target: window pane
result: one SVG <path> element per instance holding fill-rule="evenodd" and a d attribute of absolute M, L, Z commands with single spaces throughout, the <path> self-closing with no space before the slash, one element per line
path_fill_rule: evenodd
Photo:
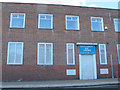
<path fill-rule="evenodd" d="M 101 53 L 101 63 L 105 63 L 105 54 L 103 53 Z"/>
<path fill-rule="evenodd" d="M 41 19 L 40 22 L 40 28 L 45 28 L 48 29 L 46 28 L 51 29 L 51 20 L 47 20 Z"/>
<path fill-rule="evenodd" d="M 51 17 L 53 16 L 45 15 L 40 15 L 39 26 L 39 28 L 48 29 L 52 29 L 52 22 L 51 24 L 52 18 Z"/>
<path fill-rule="evenodd" d="M 19 15 L 19 18 L 24 19 L 24 15 Z"/>
<path fill-rule="evenodd" d="M 101 64 L 106 64 L 107 63 L 106 58 L 106 49 L 105 45 L 99 45 L 100 49 L 100 58 Z"/>
<path fill-rule="evenodd" d="M 72 17 L 72 20 L 77 21 L 77 17 Z"/>
<path fill-rule="evenodd" d="M 118 44 L 117 48 L 118 52 L 117 50 L 118 54 L 118 61 L 120 65 L 120 44 Z"/>
<path fill-rule="evenodd" d="M 71 17 L 67 17 L 67 20 L 71 20 Z"/>
<path fill-rule="evenodd" d="M 10 23 L 11 23 L 11 27 L 14 28 L 23 28 L 24 26 L 24 19 L 25 15 L 20 13 L 16 14 L 12 13 L 12 15 L 11 19 L 12 19 Z"/>
<path fill-rule="evenodd" d="M 78 17 L 74 16 L 76 17 L 70 16 L 66 16 L 66 29 L 69 30 L 79 30 L 79 21 Z"/>
<path fill-rule="evenodd" d="M 71 29 L 76 30 L 78 29 L 78 26 L 77 21 L 67 21 L 67 29 Z"/>
<path fill-rule="evenodd" d="M 92 18 L 92 22 L 96 22 L 98 21 L 94 18 Z"/>
<path fill-rule="evenodd" d="M 101 50 L 101 63 L 105 63 L 105 56 L 104 45 L 102 45 L 100 46 Z"/>
<path fill-rule="evenodd" d="M 95 17 L 91 19 L 91 29 L 94 31 L 102 31 L 103 25 L 102 26 L 103 21 L 102 23 L 102 18 L 95 18 Z"/>
<path fill-rule="evenodd" d="M 115 23 L 114 27 L 115 25 L 115 31 L 120 31 L 120 20 L 116 20 L 118 19 L 114 20 L 114 25 Z"/>
<path fill-rule="evenodd" d="M 74 64 L 73 60 L 74 60 L 73 50 L 73 46 L 75 45 L 71 44 L 67 44 L 68 51 L 67 56 L 68 54 L 68 64 Z"/>
<path fill-rule="evenodd" d="M 45 16 L 42 16 L 41 14 L 40 19 L 45 19 Z"/>
<path fill-rule="evenodd" d="M 39 64 L 45 64 L 45 45 L 43 44 L 39 44 Z"/>
<path fill-rule="evenodd" d="M 51 16 L 46 16 L 47 21 L 48 20 L 51 20 Z"/>
<path fill-rule="evenodd" d="M 13 18 L 17 18 L 19 16 L 15 14 L 12 15 Z"/>
<path fill-rule="evenodd" d="M 68 51 L 68 63 L 73 64 L 73 51 L 74 50 L 70 49 Z"/>
<path fill-rule="evenodd" d="M 51 55 L 52 57 L 51 52 L 51 44 L 46 44 L 46 64 L 51 64 Z"/>
<path fill-rule="evenodd" d="M 8 63 L 14 63 L 15 59 L 15 44 L 11 43 L 10 42 L 8 49 L 9 47 L 9 50 L 8 55 L 9 53 Z"/>
<path fill-rule="evenodd" d="M 22 52 L 23 54 L 22 49 L 22 44 L 21 43 L 17 43 L 16 46 L 16 58 L 15 63 L 20 63 L 18 64 L 22 63 Z"/>
<path fill-rule="evenodd" d="M 16 18 L 15 20 L 15 17 L 12 21 L 12 27 L 16 28 L 20 28 L 24 26 L 23 25 L 24 20 L 22 19 Z"/>
<path fill-rule="evenodd" d="M 99 31 L 103 30 L 102 29 L 102 23 L 94 22 L 92 22 L 92 30 Z"/>
<path fill-rule="evenodd" d="M 98 18 L 96 19 L 98 23 L 101 23 L 101 19 Z"/>

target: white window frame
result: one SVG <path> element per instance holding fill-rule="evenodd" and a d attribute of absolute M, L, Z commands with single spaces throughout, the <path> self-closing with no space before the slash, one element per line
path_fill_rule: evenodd
<path fill-rule="evenodd" d="M 106 48 L 106 44 L 99 44 L 99 52 L 100 64 L 102 65 L 106 65 L 107 63 L 107 53 Z M 105 63 L 102 63 L 101 60 L 101 50 L 100 45 L 104 45 L 105 57 Z"/>
<path fill-rule="evenodd" d="M 119 55 L 120 54 L 119 51 L 120 48 L 119 47 L 120 44 L 117 44 L 117 50 L 118 60 L 118 64 L 120 64 L 120 60 Z"/>
<path fill-rule="evenodd" d="M 66 23 L 66 30 L 80 30 L 79 17 L 79 16 L 70 15 L 66 15 L 65 17 Z M 78 27 L 77 29 L 68 29 L 67 26 L 67 17 L 77 17 L 77 21 Z"/>
<path fill-rule="evenodd" d="M 97 30 L 92 30 L 92 22 L 93 22 L 92 20 L 93 18 L 98 19 L 96 18 L 101 19 L 102 26 L 102 30 L 100 31 L 104 31 L 104 26 L 103 17 L 91 17 L 91 31 L 99 31 Z"/>
<path fill-rule="evenodd" d="M 22 65 L 23 63 L 23 52 L 24 42 L 8 42 L 8 46 L 7 55 L 7 64 L 10 65 Z M 22 50 L 21 55 L 21 63 L 13 63 L 9 63 L 9 45 L 12 44 L 17 44 L 20 43 L 22 44 L 22 48 L 21 52 Z M 13 61 L 15 62 L 15 60 Z"/>
<path fill-rule="evenodd" d="M 75 54 L 74 47 L 74 43 L 66 43 L 66 48 L 67 60 L 67 65 L 75 65 Z M 68 58 L 68 45 L 73 45 L 73 63 L 69 63 Z"/>
<path fill-rule="evenodd" d="M 23 20 L 24 18 L 23 22 L 23 26 L 21 27 L 17 27 L 20 28 L 25 28 L 25 17 L 26 17 L 25 13 L 15 13 L 11 13 L 10 20 L 10 28 L 18 28 L 16 27 L 12 27 L 12 23 L 13 17 L 14 14 L 20 15 L 24 15 L 24 17 Z"/>
<path fill-rule="evenodd" d="M 38 28 L 41 29 L 53 29 L 53 14 L 38 14 Z M 51 27 L 49 28 L 41 28 L 40 25 L 40 17 L 41 15 L 50 16 L 51 16 Z"/>
<path fill-rule="evenodd" d="M 115 29 L 115 24 L 116 26 L 115 20 L 120 20 L 120 19 L 116 18 L 113 19 L 114 23 L 114 26 L 115 32 L 120 32 L 120 31 Z"/>
<path fill-rule="evenodd" d="M 38 44 L 37 53 L 37 65 L 53 65 L 53 43 L 43 43 L 39 42 Z M 44 45 L 49 44 L 51 45 L 51 63 L 49 64 L 46 63 L 42 64 L 44 63 L 39 63 L 39 45 L 42 44 L 46 44 Z M 45 57 L 45 63 L 46 61 L 46 53 L 44 57 Z M 45 54 L 46 52 L 46 45 L 45 47 Z"/>

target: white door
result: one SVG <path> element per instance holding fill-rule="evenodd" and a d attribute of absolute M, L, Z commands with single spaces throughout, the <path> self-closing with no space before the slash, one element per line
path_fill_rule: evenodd
<path fill-rule="evenodd" d="M 82 80 L 89 79 L 96 79 L 97 78 L 96 75 L 96 64 L 95 55 L 80 55 L 80 79 L 84 79 Z"/>

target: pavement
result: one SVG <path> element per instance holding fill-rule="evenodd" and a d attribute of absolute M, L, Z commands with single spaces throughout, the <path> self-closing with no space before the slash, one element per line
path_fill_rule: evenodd
<path fill-rule="evenodd" d="M 86 86 L 101 85 L 108 85 L 112 84 L 110 85 L 114 84 L 118 84 L 119 83 L 118 78 L 113 79 L 109 78 L 110 79 L 103 79 L 89 80 L 56 80 L 42 81 L 26 81 L 12 82 L 2 82 L 2 84 L 1 88 L 54 88 L 69 87 L 79 87 Z"/>

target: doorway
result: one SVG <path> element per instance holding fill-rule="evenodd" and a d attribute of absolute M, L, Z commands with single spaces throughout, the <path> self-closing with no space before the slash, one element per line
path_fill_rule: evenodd
<path fill-rule="evenodd" d="M 93 79 L 97 79 L 97 75 L 96 62 L 96 55 L 94 54 L 79 54 L 79 76 L 81 80 Z"/>

